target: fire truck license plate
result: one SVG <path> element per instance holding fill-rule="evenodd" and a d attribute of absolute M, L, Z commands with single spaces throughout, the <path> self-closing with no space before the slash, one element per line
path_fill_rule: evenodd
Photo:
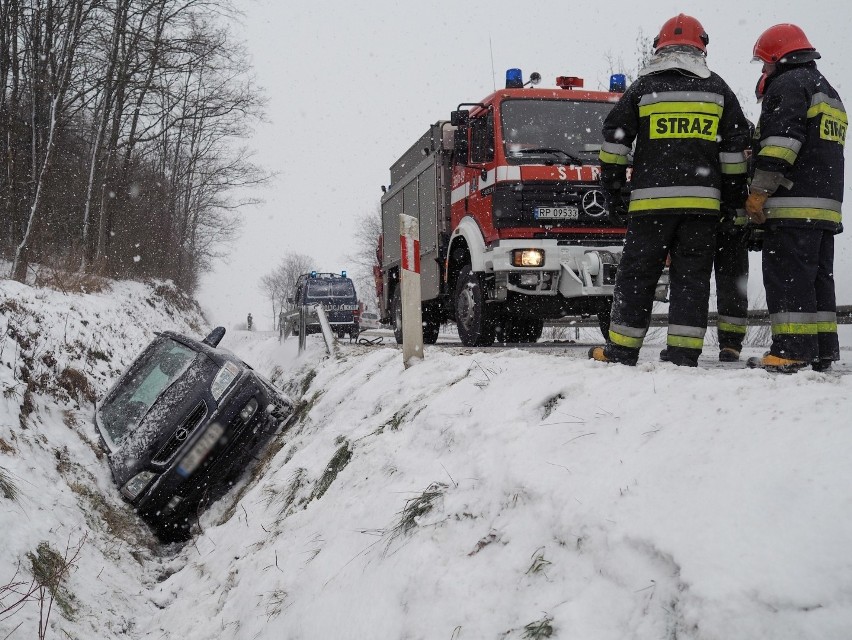
<path fill-rule="evenodd" d="M 579 215 L 578 208 L 571 206 L 566 206 L 562 207 L 535 207 L 534 214 L 536 219 L 578 219 Z"/>

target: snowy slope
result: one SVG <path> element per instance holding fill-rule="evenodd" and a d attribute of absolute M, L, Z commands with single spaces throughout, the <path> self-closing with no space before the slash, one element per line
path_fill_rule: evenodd
<path fill-rule="evenodd" d="M 849 350 L 837 373 L 780 376 L 734 367 L 687 370 L 654 361 L 659 348 L 648 347 L 636 369 L 589 362 L 582 346 L 567 346 L 554 353 L 509 349 L 476 352 L 465 348 L 427 347 L 425 361 L 406 371 L 394 346 L 343 346 L 341 360 L 326 357 L 317 336 L 311 336 L 307 353 L 297 356 L 295 339 L 279 344 L 275 336 L 235 332 L 222 342 L 300 401 L 297 422 L 275 442 L 252 476 L 201 518 L 199 535 L 185 547 L 155 545 L 122 505 L 105 465 L 84 441 L 94 436 L 84 411 L 71 410 L 79 421 L 71 430 L 62 421 L 63 404 L 43 396 L 25 431 L 19 429 L 14 398 L 0 401 L 0 435 L 15 451 L 0 450 L 0 468 L 9 472 L 20 493 L 17 503 L 0 497 L 0 526 L 16 535 L 0 551 L 0 586 L 10 579 L 20 559 L 22 577 L 29 579 L 26 556 L 43 539 L 59 550 L 87 534 L 77 567 L 66 583 L 79 609 L 73 620 L 51 614 L 54 637 L 220 639 L 504 638 L 661 639 L 847 638 L 852 627 L 852 509 L 849 416 L 852 398 Z M 70 487 L 55 452 L 64 446 L 79 468 L 78 481 L 130 524 L 119 538 Z M 0 637 L 22 624 L 9 638 L 35 638 L 39 608 L 33 603 L 0 622 Z M 122 324 L 123 291 L 113 291 L 114 307 L 77 334 L 84 343 L 100 330 L 103 345 L 115 339 L 103 326 Z M 52 294 L 35 304 L 58 323 L 62 315 Z M 80 307 L 96 309 L 98 297 L 80 296 Z M 131 357 L 130 340 L 111 357 Z M 170 319 L 161 313 L 143 324 L 153 327 Z M 10 283 L 0 282 L 0 292 L 19 295 Z"/>

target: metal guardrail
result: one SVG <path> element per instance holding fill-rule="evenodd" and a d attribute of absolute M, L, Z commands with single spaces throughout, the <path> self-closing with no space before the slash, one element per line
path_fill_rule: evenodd
<path fill-rule="evenodd" d="M 279 320 L 279 342 L 283 342 L 292 334 L 295 327 L 299 328 L 299 354 L 305 350 L 306 344 L 307 325 L 312 321 L 317 321 L 320 325 L 321 330 L 328 353 L 336 357 L 339 355 L 336 339 L 324 309 L 321 304 L 314 305 L 303 305 L 298 309 L 282 314 Z"/>
<path fill-rule="evenodd" d="M 545 326 L 592 328 L 597 328 L 599 324 L 596 316 L 584 317 L 577 316 L 545 321 Z M 748 310 L 748 326 L 770 326 L 768 309 Z M 837 324 L 852 324 L 852 305 L 837 306 Z M 668 326 L 668 313 L 656 313 L 651 316 L 650 327 Z M 709 312 L 708 317 L 708 326 L 715 326 L 718 316 L 717 312 Z"/>

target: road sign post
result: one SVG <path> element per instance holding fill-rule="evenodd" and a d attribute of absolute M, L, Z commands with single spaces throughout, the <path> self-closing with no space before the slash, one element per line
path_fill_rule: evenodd
<path fill-rule="evenodd" d="M 400 214 L 401 274 L 402 327 L 403 341 L 402 349 L 404 367 L 409 368 L 415 359 L 424 359 L 421 298 L 419 223 L 417 218 L 404 214 Z"/>

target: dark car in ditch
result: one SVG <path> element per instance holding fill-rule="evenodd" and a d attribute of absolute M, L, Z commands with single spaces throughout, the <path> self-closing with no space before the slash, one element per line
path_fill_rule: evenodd
<path fill-rule="evenodd" d="M 270 382 L 233 354 L 217 347 L 226 330 L 218 326 L 202 342 L 167 330 L 161 332 L 126 369 L 96 408 L 95 424 L 106 449 L 113 477 L 123 496 L 152 527 L 162 541 L 186 540 L 200 510 L 223 495 L 270 439 L 292 416 L 293 403 Z"/>

